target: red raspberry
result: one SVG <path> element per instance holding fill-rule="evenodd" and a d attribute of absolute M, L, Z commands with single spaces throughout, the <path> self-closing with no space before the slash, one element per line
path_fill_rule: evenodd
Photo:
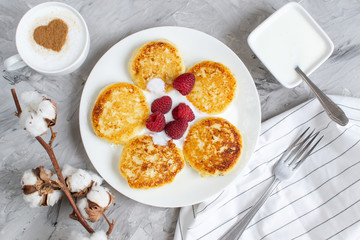
<path fill-rule="evenodd" d="M 160 112 L 156 112 L 152 114 L 151 114 L 147 120 L 146 121 L 146 127 L 150 130 L 156 132 L 160 132 L 164 129 L 165 125 L 165 119 L 164 115 Z"/>
<path fill-rule="evenodd" d="M 195 118 L 194 114 L 190 107 L 184 103 L 180 103 L 179 105 L 172 110 L 172 115 L 174 119 L 183 119 L 189 122 L 193 121 Z"/>
<path fill-rule="evenodd" d="M 173 87 L 179 91 L 184 96 L 189 94 L 193 88 L 195 83 L 195 75 L 191 73 L 186 73 L 179 75 L 173 82 Z"/>
<path fill-rule="evenodd" d="M 165 133 L 170 137 L 173 139 L 180 139 L 184 134 L 188 126 L 188 124 L 186 120 L 182 119 L 177 119 L 179 120 L 172 121 L 166 124 L 165 129 Z"/>
<path fill-rule="evenodd" d="M 172 99 L 168 96 L 163 96 L 163 97 L 156 99 L 152 102 L 151 107 L 151 111 L 153 112 L 157 112 L 157 111 L 162 113 L 165 114 L 170 111 L 170 110 L 172 106 Z"/>

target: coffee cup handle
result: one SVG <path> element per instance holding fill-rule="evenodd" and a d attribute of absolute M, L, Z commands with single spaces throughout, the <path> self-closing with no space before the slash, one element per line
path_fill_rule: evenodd
<path fill-rule="evenodd" d="M 27 66 L 27 65 L 22 59 L 19 54 L 17 54 L 7 58 L 4 62 L 4 67 L 6 71 L 13 71 L 23 67 Z"/>

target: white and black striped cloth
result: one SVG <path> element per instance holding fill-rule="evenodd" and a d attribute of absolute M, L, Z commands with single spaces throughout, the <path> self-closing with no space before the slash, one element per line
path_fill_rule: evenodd
<path fill-rule="evenodd" d="M 217 239 L 224 233 L 237 221 L 243 218 L 247 212 L 269 185 L 273 177 L 272 168 L 284 151 L 297 136 L 308 127 L 315 128 L 320 131 L 324 138 L 290 181 L 281 182 L 250 223 L 242 238 L 247 240 L 258 239 L 317 239 L 360 239 L 360 99 L 347 97 L 334 96 L 330 97 L 341 107 L 350 119 L 350 123 L 345 127 L 338 126 L 330 120 L 317 100 L 312 99 L 263 123 L 256 151 L 241 175 L 235 182 L 218 195 L 202 203 L 182 208 L 177 223 L 174 240 Z"/>

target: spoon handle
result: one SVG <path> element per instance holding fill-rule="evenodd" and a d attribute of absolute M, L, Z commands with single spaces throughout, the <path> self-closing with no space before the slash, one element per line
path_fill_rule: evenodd
<path fill-rule="evenodd" d="M 326 112 L 331 119 L 337 123 L 342 126 L 345 126 L 349 121 L 349 120 L 341 108 L 337 106 L 334 102 L 321 91 L 307 76 L 299 67 L 296 67 L 295 70 L 302 78 L 308 85 L 314 93 L 324 108 Z"/>

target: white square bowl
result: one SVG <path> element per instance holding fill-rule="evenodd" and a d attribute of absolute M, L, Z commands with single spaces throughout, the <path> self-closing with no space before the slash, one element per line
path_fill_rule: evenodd
<path fill-rule="evenodd" d="M 333 43 L 327 35 L 305 9 L 295 2 L 292 2 L 285 5 L 274 13 L 252 31 L 248 38 L 248 43 L 251 49 L 278 81 L 284 86 L 288 88 L 292 88 L 300 84 L 302 81 L 299 75 L 294 71 L 298 65 L 308 76 L 317 69 L 323 62 L 327 60 L 333 51 L 334 47 Z"/>

